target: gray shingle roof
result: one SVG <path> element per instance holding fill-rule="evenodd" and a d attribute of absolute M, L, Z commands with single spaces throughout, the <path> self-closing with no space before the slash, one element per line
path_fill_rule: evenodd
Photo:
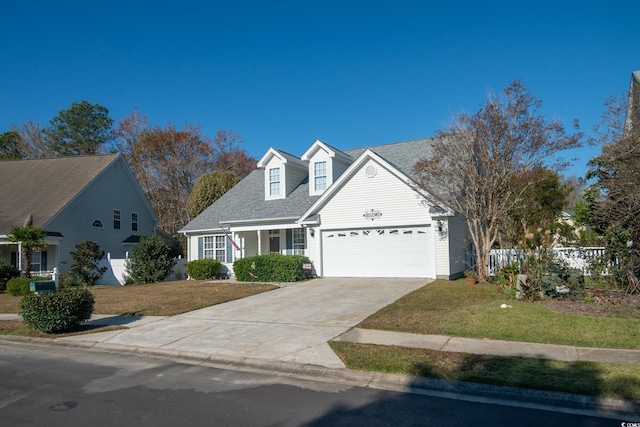
<path fill-rule="evenodd" d="M 235 186 L 184 227 L 181 232 L 208 230 L 219 228 L 229 221 L 245 221 L 284 218 L 297 218 L 303 215 L 320 196 L 309 196 L 308 179 L 304 180 L 295 190 L 284 199 L 270 200 L 265 200 L 264 193 L 264 170 L 260 169 L 254 171 Z M 412 176 L 411 170 L 417 159 L 428 154 L 432 140 L 428 138 L 389 144 L 338 151 L 350 157 L 354 160 L 368 149 L 380 156 L 409 176 Z"/>
<path fill-rule="evenodd" d="M 8 234 L 12 227 L 27 225 L 29 221 L 33 226 L 41 227 L 56 214 L 119 156 L 119 154 L 98 156 L 80 156 L 46 159 L 0 161 L 0 235 Z"/>

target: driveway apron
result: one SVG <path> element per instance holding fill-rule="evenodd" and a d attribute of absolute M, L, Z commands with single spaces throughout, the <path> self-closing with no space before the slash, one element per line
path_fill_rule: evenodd
<path fill-rule="evenodd" d="M 245 357 L 313 364 L 337 368 L 345 366 L 326 343 L 348 330 L 370 315 L 408 293 L 425 285 L 430 279 L 408 278 L 322 278 L 281 288 L 242 299 L 174 316 L 127 330 L 85 335 L 85 339 L 112 344 L 196 352 L 229 357 Z"/>

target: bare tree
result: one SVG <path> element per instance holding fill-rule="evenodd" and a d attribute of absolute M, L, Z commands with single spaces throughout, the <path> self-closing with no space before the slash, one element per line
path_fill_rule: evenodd
<path fill-rule="evenodd" d="M 33 159 L 54 157 L 55 153 L 51 146 L 46 141 L 43 131 L 38 123 L 31 121 L 29 121 L 19 126 L 13 126 L 12 131 L 16 133 L 19 137 L 19 150 L 23 159 Z"/>
<path fill-rule="evenodd" d="M 520 196 L 522 189 L 512 186 L 513 177 L 541 166 L 561 150 L 578 147 L 582 138 L 582 133 L 567 134 L 560 120 L 548 120 L 538 113 L 542 102 L 529 93 L 520 81 L 514 81 L 504 89 L 501 96 L 490 95 L 474 115 L 464 113 L 454 116 L 448 128 L 439 131 L 439 137 L 432 145 L 431 152 L 427 157 L 419 159 L 414 168 L 418 184 L 426 193 L 431 202 L 448 207 L 461 214 L 466 221 L 476 255 L 478 279 L 487 281 L 489 253 L 498 236 L 501 224 L 511 210 L 523 201 Z M 553 165 L 559 169 L 563 164 L 558 161 Z"/>
<path fill-rule="evenodd" d="M 244 140 L 236 131 L 219 130 L 214 140 L 215 168 L 218 171 L 226 171 L 233 172 L 238 178 L 242 179 L 252 171 L 257 168 L 257 160 L 247 154 L 245 149 L 238 145 Z"/>

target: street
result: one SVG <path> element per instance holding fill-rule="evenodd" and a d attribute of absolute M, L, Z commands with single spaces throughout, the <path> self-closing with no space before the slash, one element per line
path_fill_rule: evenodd
<path fill-rule="evenodd" d="M 138 355 L 116 354 L 62 347 L 3 342 L 0 349 L 0 424 L 4 426 L 62 426 L 89 425 L 93 427 L 120 425 L 135 426 L 338 426 L 499 426 L 620 426 L 622 422 L 636 422 L 640 419 L 613 419 L 418 395 L 299 379 L 281 375 L 269 375 L 215 368 L 211 366 L 181 363 Z"/>

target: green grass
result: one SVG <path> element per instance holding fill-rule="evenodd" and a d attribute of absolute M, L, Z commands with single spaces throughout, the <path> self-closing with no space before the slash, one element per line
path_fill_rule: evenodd
<path fill-rule="evenodd" d="M 363 328 L 426 334 L 447 335 L 474 338 L 483 338 L 541 343 L 610 348 L 640 349 L 640 320 L 619 315 L 612 317 L 599 317 L 552 312 L 541 303 L 531 303 L 512 300 L 499 293 L 495 285 L 466 285 L 463 280 L 455 281 L 437 280 L 409 294 L 364 320 L 358 327 Z M 499 308 L 503 302 L 513 307 L 505 309 Z"/>
<path fill-rule="evenodd" d="M 568 362 L 512 357 L 505 357 L 459 353 L 443 352 L 433 350 L 341 342 L 330 342 L 331 347 L 342 359 L 348 368 L 378 372 L 395 373 L 417 376 L 542 390 L 563 392 L 626 399 L 640 401 L 640 366 L 635 364 L 625 364 L 582 362 Z"/>

